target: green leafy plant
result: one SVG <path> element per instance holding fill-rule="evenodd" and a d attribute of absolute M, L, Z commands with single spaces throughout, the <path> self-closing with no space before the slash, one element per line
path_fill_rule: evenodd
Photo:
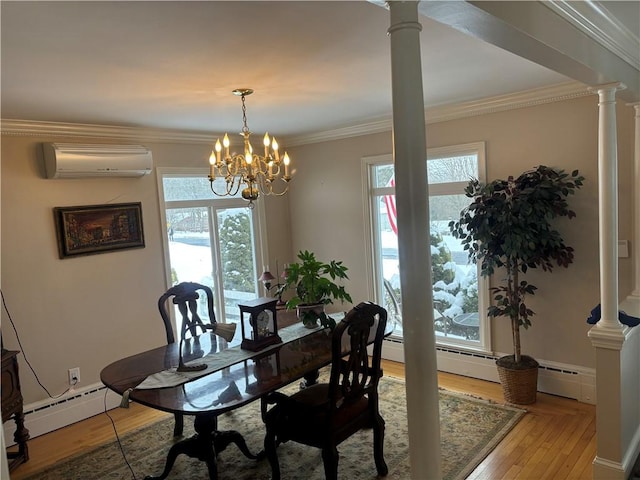
<path fill-rule="evenodd" d="M 292 309 L 300 306 L 323 305 L 332 304 L 335 300 L 352 303 L 352 299 L 343 286 L 338 284 L 336 280 L 348 279 L 347 272 L 348 268 L 340 261 L 333 260 L 328 263 L 317 260 L 314 253 L 305 250 L 298 253 L 299 262 L 289 264 L 286 269 L 285 281 L 278 291 L 279 294 L 290 288 L 295 288 L 295 295 L 287 303 L 287 308 Z M 323 309 L 306 310 L 301 317 L 304 324 L 314 324 L 319 318 L 321 325 L 335 328 L 335 320 L 328 316 Z"/>
<path fill-rule="evenodd" d="M 510 319 L 512 330 L 515 368 L 526 359 L 521 354 L 520 327 L 529 328 L 534 313 L 525 303 L 526 296 L 535 294 L 537 287 L 520 278 L 528 269 L 540 267 L 545 271 L 552 272 L 554 265 L 566 267 L 574 261 L 573 249 L 565 244 L 560 232 L 553 227 L 552 221 L 558 217 L 574 218 L 575 214 L 568 206 L 567 198 L 583 185 L 584 178 L 576 170 L 569 174 L 562 170 L 540 165 L 516 178 L 510 177 L 506 180 L 495 180 L 483 186 L 477 179 L 471 180 L 465 190 L 465 194 L 474 200 L 460 213 L 460 220 L 448 223 L 454 237 L 459 238 L 473 261 L 481 263 L 481 276 L 492 276 L 497 268 L 504 268 L 506 275 L 501 285 L 491 288 L 494 304 L 488 308 L 488 316 L 493 317 L 503 316 Z"/>

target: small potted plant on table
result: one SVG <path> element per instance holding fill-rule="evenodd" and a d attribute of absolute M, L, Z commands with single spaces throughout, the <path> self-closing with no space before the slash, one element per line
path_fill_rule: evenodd
<path fill-rule="evenodd" d="M 290 288 L 295 288 L 295 295 L 287 301 L 287 309 L 296 308 L 299 317 L 305 326 L 313 327 L 317 325 L 319 319 L 321 326 L 331 328 L 335 327 L 335 320 L 326 314 L 324 310 L 325 305 L 332 304 L 335 300 L 352 303 L 352 298 L 346 291 L 344 286 L 340 285 L 335 281 L 348 279 L 347 272 L 348 268 L 340 261 L 333 260 L 327 263 L 316 260 L 314 253 L 305 250 L 298 253 L 299 262 L 290 264 L 286 267 L 284 283 L 279 291 L 281 293 Z"/>
<path fill-rule="evenodd" d="M 529 328 L 534 312 L 524 304 L 526 295 L 534 295 L 537 288 L 519 277 L 530 268 L 540 267 L 545 271 L 552 271 L 554 264 L 566 267 L 573 261 L 573 248 L 566 246 L 559 231 L 550 224 L 557 217 L 574 217 L 576 213 L 568 208 L 567 197 L 581 187 L 584 179 L 575 169 L 570 175 L 561 170 L 539 165 L 534 169 L 523 173 L 517 178 L 510 177 L 506 180 L 496 180 L 484 185 L 474 178 L 465 189 L 465 194 L 474 200 L 460 213 L 460 220 L 448 223 L 453 236 L 460 239 L 471 260 L 481 262 L 481 276 L 491 276 L 497 268 L 504 268 L 506 275 L 501 285 L 490 288 L 494 302 L 487 312 L 490 317 L 505 317 L 510 320 L 513 342 L 513 354 L 502 357 L 496 361 L 505 399 L 511 403 L 522 404 L 534 403 L 536 399 L 538 364 L 532 357 L 521 354 L 520 327 Z"/>

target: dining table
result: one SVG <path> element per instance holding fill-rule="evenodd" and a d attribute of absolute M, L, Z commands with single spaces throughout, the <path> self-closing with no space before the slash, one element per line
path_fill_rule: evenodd
<path fill-rule="evenodd" d="M 228 342 L 211 332 L 184 339 L 182 350 L 183 360 L 187 365 L 192 362 L 207 365 L 204 370 L 192 372 L 178 372 L 180 342 L 168 344 L 115 361 L 101 371 L 101 380 L 106 387 L 122 396 L 122 407 L 132 401 L 162 411 L 194 417 L 194 435 L 180 440 L 170 448 L 163 471 L 157 476 L 146 476 L 147 480 L 167 478 L 178 455 L 182 454 L 205 461 L 210 479 L 218 479 L 216 456 L 233 443 L 250 459 L 261 459 L 263 454 L 250 452 L 240 431 L 218 431 L 217 419 L 220 415 L 258 400 L 262 400 L 262 412 L 266 407 L 265 396 L 294 382 L 300 382 L 300 389 L 317 381 L 320 369 L 331 363 L 331 330 L 322 327 L 308 328 L 299 322 L 277 331 L 282 341 L 256 352 L 242 349 L 239 341 Z M 393 327 L 392 322 L 387 324 L 386 335 L 392 334 Z M 376 330 L 372 327 L 370 341 L 372 342 Z M 350 347 L 345 343 L 343 352 L 348 353 Z"/>

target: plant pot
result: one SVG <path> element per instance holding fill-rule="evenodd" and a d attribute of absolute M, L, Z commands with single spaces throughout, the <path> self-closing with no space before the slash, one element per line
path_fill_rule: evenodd
<path fill-rule="evenodd" d="M 317 304 L 302 304 L 298 305 L 296 310 L 297 316 L 307 328 L 315 328 L 319 325 L 318 320 L 318 315 L 324 311 L 324 304 L 321 303 Z"/>
<path fill-rule="evenodd" d="M 531 357 L 523 355 L 519 364 L 515 364 L 513 354 L 499 358 L 496 362 L 498 373 L 503 389 L 504 399 L 510 403 L 523 405 L 535 403 L 537 394 L 538 362 Z"/>

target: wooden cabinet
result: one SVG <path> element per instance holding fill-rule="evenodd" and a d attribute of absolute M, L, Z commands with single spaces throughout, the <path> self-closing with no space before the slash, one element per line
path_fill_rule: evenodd
<path fill-rule="evenodd" d="M 18 351 L 11 351 L 2 349 L 1 392 L 1 401 L 2 421 L 3 423 L 12 418 L 15 420 L 16 428 L 14 435 L 14 439 L 17 445 L 11 448 L 6 452 L 10 470 L 29 459 L 27 441 L 29 438 L 29 433 L 24 424 L 23 399 L 20 388 L 17 358 Z"/>

